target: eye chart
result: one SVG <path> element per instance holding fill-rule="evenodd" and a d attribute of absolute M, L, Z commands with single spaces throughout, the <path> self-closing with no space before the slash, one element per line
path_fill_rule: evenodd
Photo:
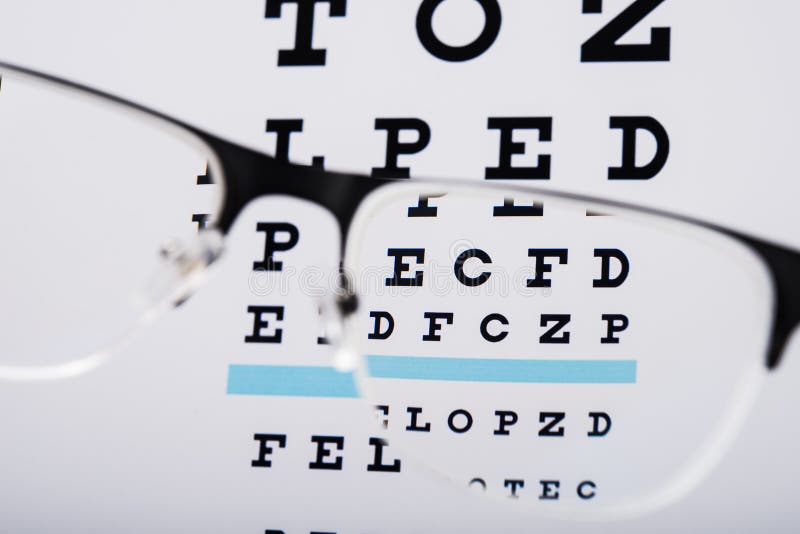
<path fill-rule="evenodd" d="M 683 2 L 672 0 L 476 1 L 254 0 L 227 5 L 187 2 L 111 5 L 101 2 L 10 2 L 0 19 L 0 57 L 120 94 L 245 145 L 298 163 L 392 178 L 460 178 L 583 193 L 641 204 L 708 220 L 797 247 L 794 170 L 798 80 L 793 70 L 797 8 L 787 2 Z M 779 371 L 767 376 L 750 415 L 727 454 L 702 483 L 678 503 L 648 515 L 619 522 L 589 523 L 557 520 L 507 504 L 478 499 L 469 490 L 441 480 L 379 437 L 381 414 L 357 398 L 352 377 L 344 375 L 336 392 L 301 391 L 256 395 L 237 386 L 237 371 L 268 366 L 276 372 L 298 366 L 334 373 L 319 306 L 338 263 L 339 235 L 332 217 L 318 207 L 284 197 L 259 199 L 240 215 L 208 283 L 189 302 L 142 333 L 107 366 L 86 377 L 53 385 L 0 385 L 2 444 L 0 459 L 0 531 L 159 531 L 304 533 L 604 531 L 673 531 L 690 525 L 702 531 L 791 531 L 798 520 L 792 492 L 800 469 L 793 457 L 799 438 L 789 408 L 797 404 L 797 349 L 790 348 Z M 503 487 L 540 505 L 556 505 L 594 493 L 586 478 L 556 488 L 546 475 Z M 592 333 L 625 336 L 622 317 L 599 316 L 551 331 L 563 317 L 535 318 L 535 336 Z M 198 208 L 186 214 L 187 229 L 202 226 L 209 214 L 206 199 L 215 185 L 202 166 L 185 179 Z M 566 431 L 602 433 L 615 414 L 593 407 L 577 418 L 567 412 Z M 401 277 L 413 276 L 414 256 L 407 250 L 383 255 L 383 261 Z M 526 426 L 558 432 L 560 410 L 531 410 Z M 413 335 L 448 333 L 447 318 L 423 318 L 421 309 Z M 559 279 L 560 255 L 540 250 L 527 259 L 552 267 L 538 278 Z M 430 413 L 399 408 L 403 425 L 425 425 Z M 518 331 L 495 315 L 483 328 L 489 336 Z M 364 323 L 363 336 L 386 334 L 389 318 Z M 624 260 L 608 255 L 608 280 L 620 275 Z M 493 405 L 488 426 L 509 425 L 511 415 L 495 415 Z M 463 276 L 479 277 L 479 259 L 473 256 Z M 593 259 L 590 280 L 601 272 L 602 255 Z M 456 413 L 449 424 L 464 429 L 467 416 Z M 447 429 L 449 412 L 432 423 Z"/>

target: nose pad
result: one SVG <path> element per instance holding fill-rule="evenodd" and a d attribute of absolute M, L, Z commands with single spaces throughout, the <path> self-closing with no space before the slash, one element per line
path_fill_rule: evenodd
<path fill-rule="evenodd" d="M 208 229 L 185 241 L 172 241 L 162 246 L 159 252 L 163 260 L 137 298 L 137 305 L 142 311 L 145 322 L 150 322 L 166 307 L 176 307 L 185 302 L 203 281 L 207 272 L 207 268 L 221 255 L 223 248 L 223 236 L 217 229 Z"/>
<path fill-rule="evenodd" d="M 320 301 L 321 315 L 327 338 L 334 349 L 332 365 L 338 370 L 344 372 L 354 371 L 358 362 L 358 355 L 356 349 L 354 329 L 351 323 L 355 320 L 354 313 L 357 308 L 357 299 L 349 288 L 345 288 L 335 295 L 328 295 Z"/>

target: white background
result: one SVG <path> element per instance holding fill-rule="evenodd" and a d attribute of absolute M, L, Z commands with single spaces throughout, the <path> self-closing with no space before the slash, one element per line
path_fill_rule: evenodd
<path fill-rule="evenodd" d="M 4 0 L 0 7 L 0 58 L 110 90 L 256 148 L 272 151 L 275 136 L 263 132 L 267 118 L 304 118 L 304 133 L 293 136 L 291 156 L 301 162 L 325 154 L 327 167 L 365 171 L 383 164 L 385 134 L 374 130 L 375 117 L 414 116 L 427 120 L 434 133 L 425 152 L 402 160 L 417 175 L 482 177 L 483 168 L 497 163 L 498 133 L 486 129 L 487 116 L 541 115 L 554 117 L 554 142 L 530 147 L 553 155 L 552 187 L 632 200 L 738 228 L 783 243 L 799 246 L 795 160 L 798 82 L 796 68 L 798 8 L 791 2 L 669 0 L 626 37 L 631 42 L 647 41 L 651 25 L 672 27 L 672 61 L 663 64 L 587 65 L 578 62 L 580 44 L 628 1 L 606 0 L 604 15 L 581 15 L 579 1 L 501 1 L 504 25 L 490 51 L 464 65 L 440 62 L 422 49 L 413 28 L 418 1 L 349 0 L 346 18 L 327 18 L 327 7 L 318 7 L 314 43 L 329 50 L 326 68 L 277 68 L 277 49 L 292 47 L 295 9 L 285 6 L 282 19 L 264 19 L 264 0 L 217 3 L 189 1 L 77 2 Z M 625 524 L 550 524 L 462 496 L 455 490 L 407 470 L 401 478 L 366 475 L 368 419 L 358 402 L 225 397 L 226 365 L 250 356 L 240 340 L 249 327 L 246 305 L 260 303 L 247 292 L 247 266 L 258 257 L 258 235 L 241 225 L 215 278 L 184 308 L 141 335 L 118 359 L 95 375 L 47 390 L 39 386 L 0 386 L 1 531 L 209 531 L 262 532 L 268 527 L 293 532 L 459 532 L 555 530 L 585 531 L 793 532 L 800 518 L 794 493 L 800 469 L 794 408 L 800 400 L 800 347 L 789 345 L 782 367 L 769 378 L 743 434 L 711 478 L 680 505 Z M 608 182 L 605 169 L 619 162 L 619 135 L 608 128 L 609 115 L 656 116 L 669 130 L 672 148 L 666 168 L 647 182 Z M 346 434 L 346 469 L 341 473 L 314 473 L 305 468 L 313 452 L 308 435 Z M 468 41 L 482 22 L 471 2 L 450 1 L 438 28 L 455 42 Z M 266 473 L 248 467 L 256 451 L 253 432 L 287 432 L 291 441 L 283 461 Z M 309 239 L 331 240 L 330 227 L 305 227 Z M 290 217 L 273 204 L 269 218 Z M 318 352 L 298 363 L 320 363 Z"/>

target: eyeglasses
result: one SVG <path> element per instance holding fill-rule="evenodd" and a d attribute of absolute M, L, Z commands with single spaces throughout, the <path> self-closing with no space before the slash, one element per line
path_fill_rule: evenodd
<path fill-rule="evenodd" d="M 800 253 L 700 221 L 610 201 L 512 186 L 458 181 L 383 180 L 284 163 L 132 103 L 66 81 L 0 63 L 0 175 L 6 186 L 0 205 L 7 252 L 0 281 L 3 334 L 0 340 L 0 378 L 7 380 L 55 380 L 86 373 L 106 361 L 133 330 L 187 299 L 201 284 L 206 269 L 222 254 L 225 237 L 247 204 L 265 195 L 284 195 L 329 211 L 340 229 L 342 264 L 328 307 L 329 329 L 338 344 L 337 365 L 355 368 L 360 394 L 375 407 L 388 440 L 434 471 L 488 495 L 511 496 L 533 512 L 572 517 L 613 517 L 652 510 L 685 495 L 714 465 L 736 433 L 768 370 L 777 367 L 786 340 L 800 319 Z M 267 373 L 243 365 L 230 372 L 229 391 L 246 392 L 285 386 L 291 381 L 337 391 L 336 377 Z M 302 239 L 296 227 L 266 219 L 253 229 L 264 235 L 264 255 L 252 268 L 280 277 L 283 255 Z M 265 337 L 267 311 L 255 310 L 254 338 Z"/>

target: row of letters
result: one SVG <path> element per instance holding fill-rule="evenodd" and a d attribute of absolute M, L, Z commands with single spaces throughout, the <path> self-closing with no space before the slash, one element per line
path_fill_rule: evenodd
<path fill-rule="evenodd" d="M 285 306 L 252 305 L 247 308 L 253 319 L 251 332 L 244 336 L 244 343 L 281 344 L 283 339 L 283 329 L 276 325 L 284 320 Z M 566 328 L 572 320 L 572 314 L 540 314 L 539 324 L 544 330 L 539 336 L 538 341 L 542 344 L 570 344 L 573 334 Z M 480 336 L 488 342 L 495 343 L 501 342 L 509 336 L 509 329 L 502 328 L 511 324 L 504 314 L 490 313 L 481 320 L 479 327 Z M 454 324 L 454 312 L 423 312 L 423 316 L 428 322 L 427 332 L 422 333 L 421 340 L 427 342 L 442 342 L 443 326 Z M 629 328 L 630 321 L 625 314 L 602 314 L 601 319 L 605 324 L 605 335 L 600 338 L 600 344 L 619 344 L 621 339 L 620 334 Z M 392 314 L 386 311 L 372 311 L 368 314 L 373 320 L 372 331 L 366 335 L 369 340 L 381 341 L 388 340 L 395 331 L 395 320 Z M 322 337 L 317 339 L 319 344 L 327 344 L 326 338 Z"/>
<path fill-rule="evenodd" d="M 610 116 L 609 129 L 621 131 L 621 165 L 608 167 L 608 180 L 645 180 L 655 177 L 664 167 L 668 159 L 670 148 L 669 134 L 661 122 L 650 116 Z M 515 139 L 515 133 L 526 131 L 537 131 L 540 144 L 553 141 L 553 117 L 518 116 L 514 117 L 489 117 L 487 123 L 488 130 L 496 130 L 499 134 L 498 162 L 496 166 L 486 167 L 483 174 L 486 179 L 547 180 L 551 178 L 552 155 L 543 153 L 536 156 L 536 165 L 522 166 L 512 164 L 512 157 L 528 155 L 530 149 L 526 143 Z M 419 154 L 429 146 L 432 133 L 430 125 L 419 117 L 394 117 L 390 118 L 376 118 L 374 124 L 375 130 L 387 133 L 384 165 L 372 167 L 371 176 L 378 178 L 409 178 L 411 174 L 410 166 L 400 163 L 399 158 Z M 280 161 L 289 161 L 290 144 L 294 134 L 303 132 L 304 119 L 269 119 L 266 123 L 266 131 L 275 135 L 276 140 L 274 157 Z M 651 135 L 655 141 L 656 149 L 647 163 L 637 162 L 638 142 L 643 134 Z M 313 156 L 312 166 L 324 168 L 324 156 Z M 408 140 L 407 136 L 413 136 L 414 140 Z"/>
<path fill-rule="evenodd" d="M 425 248 L 387 248 L 387 255 L 393 259 L 393 276 L 384 279 L 385 286 L 424 286 L 424 271 L 417 270 L 411 275 L 406 275 L 411 269 L 411 261 L 423 266 L 425 259 Z M 592 288 L 616 288 L 621 286 L 627 278 L 630 270 L 630 262 L 624 251 L 614 248 L 595 248 L 592 254 L 600 260 L 600 275 L 592 281 Z M 527 248 L 527 256 L 534 259 L 534 276 L 526 280 L 526 288 L 552 288 L 552 281 L 547 274 L 552 272 L 554 263 L 561 265 L 568 264 L 568 248 Z M 492 259 L 486 251 L 478 248 L 473 248 L 460 252 L 453 263 L 453 272 L 456 279 L 465 286 L 473 287 L 482 285 L 491 279 L 492 273 L 485 270 L 476 276 L 470 276 L 465 273 L 465 265 L 467 261 L 474 260 L 486 265 L 492 264 Z M 271 260 L 268 256 L 259 266 L 268 267 L 267 262 Z M 615 267 L 616 273 L 612 275 L 612 267 Z"/>
<path fill-rule="evenodd" d="M 314 454 L 308 465 L 309 470 L 342 471 L 344 467 L 344 458 L 342 454 L 345 444 L 345 436 L 312 435 L 309 440 L 314 446 Z M 283 449 L 287 447 L 288 439 L 286 434 L 255 433 L 253 438 L 257 443 L 257 454 L 255 459 L 251 460 L 251 468 L 271 468 L 275 459 L 276 449 Z M 369 443 L 373 453 L 372 461 L 365 467 L 368 472 L 401 473 L 401 459 L 386 460 L 385 455 L 386 441 L 371 436 Z M 561 482 L 557 480 L 539 480 L 539 500 L 558 501 L 561 496 Z M 596 496 L 597 484 L 590 480 L 582 480 L 576 486 L 577 496 L 582 500 L 590 500 Z M 504 479 L 502 487 L 507 488 L 509 497 L 518 497 L 521 489 L 525 487 L 525 479 Z M 487 486 L 486 478 L 474 477 L 469 481 L 469 485 L 485 490 Z"/>
<path fill-rule="evenodd" d="M 671 31 L 669 27 L 650 28 L 650 41 L 645 43 L 622 44 L 618 42 L 665 0 L 635 0 L 580 45 L 580 62 L 661 62 L 670 61 Z M 498 0 L 476 0 L 483 10 L 484 22 L 480 32 L 469 43 L 462 45 L 451 45 L 440 39 L 435 30 L 433 20 L 435 12 L 445 0 L 421 0 L 417 11 L 415 27 L 418 40 L 426 51 L 439 60 L 450 62 L 462 62 L 474 59 L 488 51 L 499 35 L 502 24 L 502 10 Z M 270 19 L 282 18 L 284 4 L 296 4 L 294 48 L 278 50 L 278 67 L 309 66 L 325 66 L 327 58 L 327 49 L 313 47 L 314 24 L 316 4 L 327 4 L 329 18 L 341 18 L 347 15 L 347 0 L 266 0 L 265 18 Z M 582 14 L 603 14 L 603 0 L 582 0 Z"/>
<path fill-rule="evenodd" d="M 566 437 L 566 429 L 564 422 L 567 416 L 566 412 L 554 411 L 539 411 L 538 416 L 538 421 L 540 425 L 536 435 L 543 437 Z M 608 413 L 601 411 L 592 411 L 587 414 L 589 423 L 587 427 L 586 436 L 591 438 L 604 437 L 609 433 L 612 427 L 612 419 Z M 470 432 L 473 426 L 474 420 L 472 413 L 464 409 L 454 409 L 447 415 L 446 426 L 454 434 L 464 434 Z M 512 410 L 495 410 L 494 415 L 497 419 L 496 427 L 493 431 L 493 436 L 510 436 L 512 430 L 519 422 L 519 413 Z M 408 406 L 406 410 L 408 422 L 403 429 L 408 432 L 416 432 L 429 433 L 432 429 L 432 423 L 424 418 L 422 407 Z M 390 406 L 386 405 L 380 405 L 376 407 L 381 415 L 384 427 L 388 427 Z"/>

